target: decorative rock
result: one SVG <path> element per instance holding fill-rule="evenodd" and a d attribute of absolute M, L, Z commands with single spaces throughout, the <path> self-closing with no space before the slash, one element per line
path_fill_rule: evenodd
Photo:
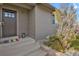
<path fill-rule="evenodd" d="M 79 56 L 79 52 L 77 51 L 72 55 L 75 56 Z"/>
<path fill-rule="evenodd" d="M 47 36 L 46 39 L 49 39 L 50 36 Z"/>
<path fill-rule="evenodd" d="M 14 37 L 13 42 L 16 42 L 16 38 L 15 39 Z"/>
<path fill-rule="evenodd" d="M 13 39 L 11 39 L 11 42 L 13 42 Z"/>
<path fill-rule="evenodd" d="M 60 52 L 56 52 L 56 56 L 65 56 L 65 54 Z"/>
<path fill-rule="evenodd" d="M 20 40 L 16 38 L 16 41 L 18 41 Z"/>

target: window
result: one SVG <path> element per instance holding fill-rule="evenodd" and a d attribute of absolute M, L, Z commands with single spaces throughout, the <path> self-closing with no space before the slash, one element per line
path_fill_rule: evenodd
<path fill-rule="evenodd" d="M 11 14 L 12 18 L 16 17 L 15 16 L 14 13 Z"/>
<path fill-rule="evenodd" d="M 8 17 L 11 17 L 11 13 L 8 13 Z"/>
<path fill-rule="evenodd" d="M 8 12 L 4 12 L 4 16 L 7 17 L 11 18 L 15 18 L 15 14 L 13 13 Z"/>
<path fill-rule="evenodd" d="M 55 24 L 55 17 L 56 16 L 52 15 L 52 24 Z"/>
<path fill-rule="evenodd" d="M 6 11 L 4 14 L 5 17 L 8 17 L 8 13 Z"/>

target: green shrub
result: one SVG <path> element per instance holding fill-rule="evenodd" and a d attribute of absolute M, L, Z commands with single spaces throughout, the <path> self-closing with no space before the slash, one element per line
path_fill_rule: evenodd
<path fill-rule="evenodd" d="M 74 49 L 79 50 L 79 39 L 75 40 L 71 42 L 71 47 L 74 47 Z"/>
<path fill-rule="evenodd" d="M 51 48 L 56 50 L 59 51 L 63 52 L 63 50 L 64 50 L 62 45 L 58 37 L 56 36 L 50 36 L 48 40 L 49 41 L 47 41 L 43 43 L 49 47 L 51 47 Z"/>
<path fill-rule="evenodd" d="M 65 52 L 65 47 L 63 47 L 63 45 L 59 37 L 55 36 L 51 36 L 47 39 L 49 40 L 43 43 L 49 47 L 51 47 L 51 48 L 61 52 Z M 71 43 L 69 48 L 73 47 L 74 49 L 79 50 L 79 35 L 77 35 L 76 38 L 76 40 L 68 41 L 68 43 Z M 65 44 L 65 43 L 64 42 L 64 44 Z"/>
<path fill-rule="evenodd" d="M 59 39 L 57 36 L 50 36 L 48 40 L 50 42 L 52 42 Z"/>
<path fill-rule="evenodd" d="M 79 39 L 79 33 L 77 36 L 76 34 L 76 39 Z"/>
<path fill-rule="evenodd" d="M 56 40 L 53 42 L 52 43 L 50 46 L 52 49 L 56 49 L 58 51 L 63 52 L 63 48 L 59 41 L 57 40 Z"/>

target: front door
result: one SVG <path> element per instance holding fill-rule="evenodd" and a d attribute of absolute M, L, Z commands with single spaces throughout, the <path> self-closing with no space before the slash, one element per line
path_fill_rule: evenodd
<path fill-rule="evenodd" d="M 16 26 L 17 28 L 16 22 L 17 18 L 16 20 L 16 11 L 6 9 L 2 9 L 2 37 L 6 37 L 15 36 L 17 35 L 17 29 Z"/>

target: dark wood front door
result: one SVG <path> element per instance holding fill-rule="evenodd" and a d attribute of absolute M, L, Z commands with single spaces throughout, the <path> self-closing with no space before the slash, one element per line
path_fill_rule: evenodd
<path fill-rule="evenodd" d="M 17 19 L 16 18 L 17 14 L 16 16 L 16 11 L 6 9 L 2 9 L 2 37 L 6 37 L 15 36 L 17 35 L 17 29 L 16 26 L 17 28 L 16 21 Z"/>

